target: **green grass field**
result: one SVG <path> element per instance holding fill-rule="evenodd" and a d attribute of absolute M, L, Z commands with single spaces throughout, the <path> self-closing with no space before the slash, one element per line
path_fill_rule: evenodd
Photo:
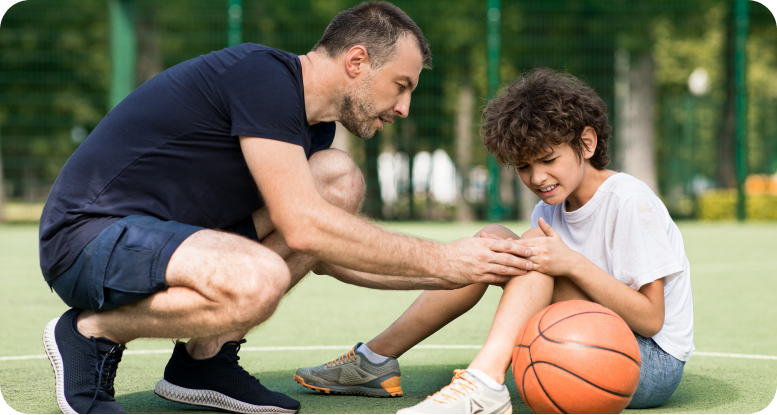
<path fill-rule="evenodd" d="M 680 223 L 691 265 L 695 313 L 695 344 L 698 352 L 685 367 L 683 380 L 674 396 L 661 408 L 624 413 L 754 413 L 762 410 L 774 400 L 777 389 L 777 280 L 776 223 L 723 224 L 711 223 Z M 248 335 L 240 363 L 270 388 L 285 393 L 302 402 L 302 413 L 391 413 L 416 403 L 448 383 L 455 368 L 464 368 L 477 352 L 476 348 L 451 349 L 431 348 L 413 349 L 401 358 L 404 398 L 383 399 L 321 395 L 298 386 L 291 377 L 298 367 L 317 365 L 335 358 L 359 341 L 366 341 L 387 326 L 418 296 L 418 292 L 380 292 L 345 285 L 331 278 L 310 275 L 286 298 L 273 318 Z M 57 296 L 49 291 L 38 269 L 37 228 L 33 225 L 0 225 L 0 386 L 3 398 L 12 409 L 24 413 L 60 413 L 54 398 L 54 377 L 40 340 L 45 323 L 67 310 Z M 140 340 L 131 343 L 122 361 L 116 383 L 117 399 L 130 413 L 214 413 L 210 410 L 173 403 L 153 394 L 154 385 L 161 377 L 172 346 L 171 340 Z M 422 345 L 480 345 L 485 339 L 501 290 L 492 286 L 478 307 L 425 341 Z M 483 224 L 435 223 L 389 223 L 385 228 L 438 241 L 449 241 L 475 233 Z M 509 383 L 515 413 L 529 413 L 510 378 Z M 519 234 L 529 226 L 525 223 L 507 224 Z M 311 350 L 282 350 L 289 346 L 313 346 Z M 322 346 L 344 346 L 329 351 Z M 281 350 L 258 350 L 273 347 Z"/>

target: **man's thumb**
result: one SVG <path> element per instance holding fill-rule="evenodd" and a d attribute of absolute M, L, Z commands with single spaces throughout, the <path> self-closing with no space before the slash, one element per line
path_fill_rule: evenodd
<path fill-rule="evenodd" d="M 546 223 L 542 217 L 540 217 L 538 223 L 540 228 L 547 237 L 553 237 L 558 235 L 556 233 L 551 226 Z"/>

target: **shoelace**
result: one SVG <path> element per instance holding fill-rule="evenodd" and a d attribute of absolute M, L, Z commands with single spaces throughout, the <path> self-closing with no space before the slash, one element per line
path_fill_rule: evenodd
<path fill-rule="evenodd" d="M 118 344 L 111 348 L 111 350 L 105 353 L 101 360 L 95 362 L 95 368 L 96 372 L 91 372 L 93 375 L 97 375 L 96 383 L 94 385 L 95 393 L 86 412 L 88 412 L 96 401 L 100 391 L 102 390 L 109 394 L 113 388 L 113 382 L 116 376 L 116 372 L 118 364 L 121 360 L 121 355 L 126 346 Z M 92 339 L 94 352 L 89 355 L 99 360 L 101 353 L 98 348 L 97 341 L 93 336 Z"/>
<path fill-rule="evenodd" d="M 331 367 L 332 366 L 337 365 L 356 360 L 355 351 L 354 353 L 354 348 L 353 348 L 347 352 L 336 359 L 328 363 L 327 362 L 327 367 Z"/>
<path fill-rule="evenodd" d="M 467 371 L 458 369 L 454 371 L 454 376 L 451 383 L 433 395 L 427 397 L 437 402 L 445 404 L 453 402 L 459 398 L 465 396 L 468 392 L 476 389 L 478 387 L 473 383 L 462 376 Z M 443 398 L 447 400 L 447 402 L 442 400 Z"/>
<path fill-rule="evenodd" d="M 239 373 L 244 377 L 247 377 L 251 379 L 258 382 L 259 380 L 246 371 L 238 362 L 241 358 L 237 355 L 242 345 L 248 341 L 246 339 L 242 339 L 239 341 L 229 341 L 224 344 L 235 344 L 237 348 L 234 355 L 226 354 L 228 361 L 232 366 Z"/>

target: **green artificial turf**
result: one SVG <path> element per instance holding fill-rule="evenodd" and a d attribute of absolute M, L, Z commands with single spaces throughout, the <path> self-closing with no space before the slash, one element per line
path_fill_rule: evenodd
<path fill-rule="evenodd" d="M 777 335 L 775 331 L 777 276 L 777 255 L 773 255 L 777 223 L 740 224 L 680 222 L 687 253 L 691 262 L 695 318 L 695 342 L 697 351 L 777 356 Z M 285 298 L 274 317 L 248 335 L 244 347 L 350 345 L 370 339 L 398 317 L 420 293 L 376 291 L 345 285 L 327 277 L 311 275 Z M 448 383 L 455 368 L 464 368 L 477 353 L 477 349 L 452 350 L 413 349 L 401 358 L 404 397 L 384 399 L 322 395 L 300 387 L 291 378 L 296 368 L 326 363 L 348 349 L 338 350 L 241 352 L 241 364 L 270 388 L 287 394 L 303 403 L 302 413 L 393 413 L 403 407 L 413 405 Z M 55 294 L 51 293 L 39 273 L 37 253 L 37 229 L 34 225 L 0 226 L 0 329 L 0 356 L 44 355 L 40 339 L 44 325 L 67 309 Z M 774 399 L 777 388 L 777 361 L 696 355 L 687 363 L 680 387 L 667 404 L 657 409 L 628 411 L 624 413 L 757 413 Z M 169 354 L 124 355 L 116 383 L 118 401 L 131 413 L 215 413 L 211 410 L 169 402 L 155 396 L 152 389 L 162 375 Z M 47 359 L 0 361 L 0 391 L 11 408 L 24 413 L 60 413 L 54 398 L 54 377 Z M 480 345 L 486 337 L 501 291 L 493 286 L 473 310 L 422 343 L 428 345 Z M 460 223 L 390 223 L 382 225 L 392 230 L 442 242 L 473 235 L 484 224 Z M 132 341 L 128 351 L 172 349 L 170 339 Z M 507 376 L 515 413 L 530 413 Z M 519 235 L 529 227 L 526 223 L 507 224 Z"/>

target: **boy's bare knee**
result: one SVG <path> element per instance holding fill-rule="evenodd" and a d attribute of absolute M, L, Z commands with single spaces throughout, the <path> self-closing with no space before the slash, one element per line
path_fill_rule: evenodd
<path fill-rule="evenodd" d="M 538 227 L 537 227 L 527 230 L 521 237 L 521 239 L 543 237 L 545 236 L 544 232 Z"/>
<path fill-rule="evenodd" d="M 317 152 L 310 158 L 309 163 L 319 191 L 326 201 L 353 214 L 359 211 L 363 202 L 366 188 L 364 178 L 360 170 L 351 157 L 345 152 L 334 149 L 330 149 Z"/>
<path fill-rule="evenodd" d="M 513 232 L 508 228 L 502 225 L 496 224 L 489 224 L 476 233 L 475 237 L 479 237 L 482 232 L 485 232 L 490 234 L 495 235 L 504 239 L 516 239 L 520 238 Z"/>

